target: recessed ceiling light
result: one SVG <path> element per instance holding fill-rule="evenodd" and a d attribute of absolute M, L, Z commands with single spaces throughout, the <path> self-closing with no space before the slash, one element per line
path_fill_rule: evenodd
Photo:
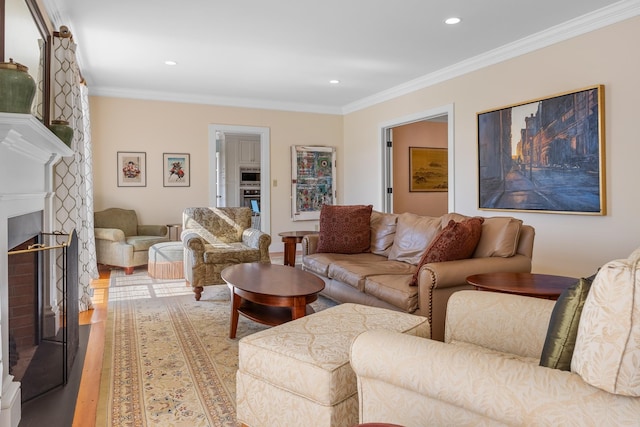
<path fill-rule="evenodd" d="M 453 17 L 446 19 L 444 22 L 449 25 L 454 25 L 459 23 L 460 21 L 461 23 L 461 19 L 457 17 Z"/>
<path fill-rule="evenodd" d="M 177 65 L 177 62 L 176 61 L 168 60 L 164 62 L 167 65 L 172 66 Z"/>
<path fill-rule="evenodd" d="M 328 82 L 331 84 L 339 84 L 340 82 L 340 81 L 336 79 L 333 79 Z"/>

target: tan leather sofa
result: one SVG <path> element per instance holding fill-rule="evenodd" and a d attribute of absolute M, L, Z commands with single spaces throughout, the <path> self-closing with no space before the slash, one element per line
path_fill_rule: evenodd
<path fill-rule="evenodd" d="M 640 315 L 637 301 L 640 296 L 640 283 L 636 273 L 635 299 L 624 295 L 626 309 L 615 308 L 607 324 L 594 323 L 595 328 L 583 327 L 585 314 L 583 310 L 570 371 L 538 366 L 555 301 L 483 291 L 462 291 L 450 296 L 447 314 L 445 343 L 381 330 L 364 332 L 356 338 L 351 348 L 350 362 L 358 378 L 359 419 L 360 423 L 385 422 L 409 427 L 434 426 L 640 426 L 640 388 L 637 381 L 640 349 L 637 344 Z M 605 373 L 605 383 L 628 382 L 635 385 L 635 393 L 605 390 L 575 371 L 574 365 L 580 341 L 606 350 L 590 353 L 603 356 L 606 361 L 589 356 L 588 369 L 599 369 Z M 617 341 L 627 342 L 627 370 L 618 364 L 626 357 L 618 357 Z M 625 323 L 616 339 L 617 322 L 610 319 L 619 319 L 619 324 Z M 635 332 L 628 333 L 633 317 Z M 604 291 L 605 295 L 612 296 L 616 292 Z"/>
<path fill-rule="evenodd" d="M 271 241 L 270 235 L 251 227 L 252 221 L 252 210 L 247 207 L 193 207 L 183 210 L 183 230 L 181 236 L 185 250 L 184 255 L 184 271 L 186 280 L 190 283 L 194 291 L 196 300 L 200 300 L 204 286 L 225 283 L 220 274 L 223 269 L 229 266 L 242 263 L 257 262 L 270 263 L 269 248 Z"/>
<path fill-rule="evenodd" d="M 429 318 L 432 339 L 443 341 L 446 307 L 448 299 L 454 292 L 474 288 L 465 282 L 468 275 L 491 272 L 530 272 L 535 232 L 534 228 L 513 217 L 485 217 L 480 240 L 472 258 L 460 260 L 425 264 L 420 268 L 417 287 L 409 285 L 421 256 L 431 241 L 452 219 L 458 222 L 469 217 L 455 213 L 451 213 L 438 217 L 429 217 L 406 213 L 400 214 L 390 214 L 373 211 L 371 215 L 371 252 L 351 254 L 317 253 L 319 235 L 306 235 L 302 241 L 302 268 L 313 273 L 325 280 L 325 288 L 321 294 L 341 303 L 348 302 L 380 307 L 417 314 Z"/>
<path fill-rule="evenodd" d="M 132 274 L 136 266 L 147 265 L 149 248 L 155 244 L 168 241 L 168 230 L 166 225 L 138 225 L 137 213 L 133 210 L 117 208 L 110 208 L 105 210 L 94 212 L 94 227 L 97 262 L 104 265 L 120 267 L 124 268 L 126 274 Z"/>

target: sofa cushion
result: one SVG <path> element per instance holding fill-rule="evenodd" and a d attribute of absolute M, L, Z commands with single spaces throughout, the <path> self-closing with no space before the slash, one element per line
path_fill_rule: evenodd
<path fill-rule="evenodd" d="M 361 253 L 369 250 L 371 234 L 370 221 L 372 209 L 372 205 L 323 205 L 321 209 L 320 218 L 320 228 L 317 252 L 332 253 Z"/>
<path fill-rule="evenodd" d="M 510 257 L 516 254 L 518 245 L 520 232 L 522 224 L 522 220 L 511 217 L 490 217 L 485 219 L 482 228 L 482 234 L 473 256 L 474 258 L 487 257 Z"/>
<path fill-rule="evenodd" d="M 305 255 L 302 260 L 303 269 L 309 271 L 313 272 L 322 276 L 329 277 L 329 266 L 334 262 L 343 260 L 346 261 L 361 261 L 365 262 L 373 259 L 380 260 L 385 258 L 370 253 L 352 254 L 320 253 L 312 253 L 314 254 Z"/>
<path fill-rule="evenodd" d="M 329 277 L 352 286 L 361 291 L 364 291 L 364 282 L 367 276 L 379 274 L 412 274 L 416 267 L 410 264 L 398 261 L 387 260 L 385 257 L 379 255 L 371 254 L 372 259 L 366 260 L 353 260 L 349 259 L 345 260 L 337 260 L 329 266 L 328 273 Z"/>
<path fill-rule="evenodd" d="M 583 278 L 562 292 L 556 303 L 552 312 L 546 337 L 540 361 L 540 366 L 569 371 L 571 367 L 571 361 L 573 354 L 580 318 L 585 301 L 589 292 L 593 278 Z"/>
<path fill-rule="evenodd" d="M 585 382 L 611 393 L 629 396 L 640 397 L 640 260 L 634 254 L 628 259 L 611 261 L 603 266 L 596 275 L 584 305 L 580 321 L 573 358 L 571 364 L 571 370 L 581 376 Z"/>
<path fill-rule="evenodd" d="M 212 245 L 209 244 L 205 245 L 204 260 L 204 264 L 234 264 L 260 261 L 260 250 L 246 246 L 242 243 L 237 242 L 237 243 L 220 244 Z"/>
<path fill-rule="evenodd" d="M 390 250 L 393 243 L 396 231 L 397 225 L 398 214 L 384 213 L 372 210 L 370 223 L 371 229 L 371 242 L 370 251 L 375 254 L 379 255 L 388 256 Z"/>
<path fill-rule="evenodd" d="M 133 251 L 148 251 L 150 247 L 157 243 L 166 242 L 169 240 L 168 237 L 160 236 L 134 236 L 136 235 L 126 237 L 126 243 L 133 246 Z"/>
<path fill-rule="evenodd" d="M 483 217 L 474 217 L 458 222 L 452 219 L 433 240 L 418 263 L 418 267 L 412 278 L 411 285 L 417 285 L 419 269 L 425 264 L 437 262 L 451 261 L 470 258 L 473 254 L 480 239 L 482 231 Z"/>
<path fill-rule="evenodd" d="M 413 313 L 418 307 L 418 288 L 410 285 L 412 274 L 382 274 L 369 276 L 364 280 L 364 292 L 390 304 L 407 313 Z"/>
<path fill-rule="evenodd" d="M 421 216 L 411 213 L 404 213 L 399 215 L 396 231 L 393 244 L 389 252 L 388 258 L 391 260 L 403 261 L 415 265 L 417 265 L 425 251 L 433 239 L 441 230 L 441 221 L 440 217 Z"/>

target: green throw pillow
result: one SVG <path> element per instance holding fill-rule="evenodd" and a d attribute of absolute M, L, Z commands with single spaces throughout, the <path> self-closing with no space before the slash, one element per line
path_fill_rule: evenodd
<path fill-rule="evenodd" d="M 563 292 L 558 299 L 552 312 L 546 337 L 539 365 L 566 371 L 570 371 L 572 357 L 576 341 L 579 322 L 582 310 L 594 277 L 587 278 L 582 278 Z"/>

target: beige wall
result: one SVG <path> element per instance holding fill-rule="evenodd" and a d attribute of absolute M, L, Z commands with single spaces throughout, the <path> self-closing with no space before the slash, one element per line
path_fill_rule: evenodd
<path fill-rule="evenodd" d="M 271 149 L 269 182 L 277 181 L 277 187 L 271 186 L 271 233 L 273 237 L 272 251 L 282 251 L 282 244 L 277 235 L 280 231 L 310 229 L 318 221 L 291 221 L 290 196 L 290 146 L 295 145 L 328 145 L 337 147 L 338 164 L 337 177 L 338 201 L 343 193 L 341 180 L 343 117 L 335 115 L 283 112 L 272 110 L 249 109 L 101 97 L 90 97 L 93 148 L 95 210 L 116 207 L 135 209 L 141 222 L 148 224 L 161 224 L 180 223 L 182 210 L 188 206 L 209 206 L 209 124 L 216 124 L 269 127 Z M 118 151 L 146 151 L 147 187 L 117 187 L 116 160 Z M 191 187 L 163 187 L 162 156 L 164 152 L 175 153 L 189 153 L 191 162 Z"/>
<path fill-rule="evenodd" d="M 344 130 L 345 188 L 344 200 L 350 203 L 373 203 L 375 208 L 380 208 L 382 200 L 382 178 L 380 169 L 369 167 L 381 163 L 380 125 L 398 118 L 447 105 L 454 104 L 454 136 L 455 143 L 454 210 L 469 215 L 513 215 L 536 227 L 533 271 L 577 276 L 589 276 L 606 261 L 625 256 L 640 245 L 640 223 L 637 219 L 640 205 L 636 182 L 640 182 L 640 144 L 638 140 L 638 101 L 640 97 L 640 55 L 636 54 L 640 31 L 640 16 L 625 21 L 409 94 L 345 116 Z M 477 162 L 476 113 L 482 111 L 589 86 L 602 83 L 605 87 L 606 171 L 607 216 L 479 211 L 477 201 Z"/>
<path fill-rule="evenodd" d="M 288 185 L 290 146 L 300 144 L 335 145 L 338 149 L 338 202 L 346 204 L 373 204 L 376 209 L 382 208 L 382 163 L 381 126 L 396 119 L 453 104 L 454 142 L 454 182 L 449 185 L 455 196 L 451 210 L 470 215 L 514 215 L 535 227 L 534 272 L 589 276 L 606 261 L 624 256 L 640 245 L 640 223 L 637 219 L 640 203 L 635 186 L 640 179 L 637 115 L 640 96 L 640 55 L 635 54 L 640 36 L 640 17 L 619 23 L 344 116 L 338 116 L 93 97 L 91 102 L 94 148 L 96 210 L 111 206 L 134 207 L 146 223 L 172 223 L 179 220 L 183 206 L 208 205 L 208 125 L 212 123 L 269 127 L 271 131 L 271 182 L 276 178 L 280 186 L 271 189 L 272 236 L 283 230 L 308 229 L 311 223 L 290 221 L 290 189 Z M 593 85 L 605 85 L 606 171 L 607 216 L 481 211 L 477 208 L 477 164 L 476 113 L 482 111 Z M 146 188 L 117 188 L 115 172 L 116 151 L 147 151 L 148 176 Z M 161 156 L 163 152 L 189 152 L 192 157 L 191 188 L 162 188 Z M 280 240 L 275 236 L 272 251 L 282 250 Z"/>
<path fill-rule="evenodd" d="M 393 205 L 395 213 L 409 212 L 421 215 L 438 216 L 448 213 L 448 192 L 410 192 L 409 179 L 409 147 L 447 148 L 447 134 L 448 130 L 447 123 L 442 123 L 426 121 L 420 121 L 410 124 L 393 127 Z"/>

